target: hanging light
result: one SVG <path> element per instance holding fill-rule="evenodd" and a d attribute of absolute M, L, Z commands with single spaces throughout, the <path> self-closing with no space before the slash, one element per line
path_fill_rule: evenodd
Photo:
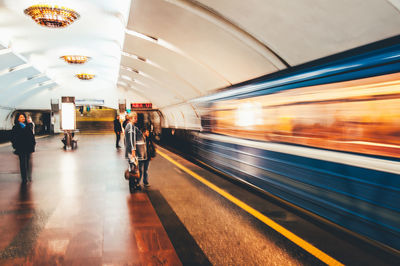
<path fill-rule="evenodd" d="M 77 73 L 79 74 L 74 75 L 78 78 L 82 80 L 90 80 L 94 78 L 95 76 L 94 74 L 82 73 Z"/>
<path fill-rule="evenodd" d="M 81 16 L 74 10 L 63 7 L 54 6 L 46 5 L 34 5 L 25 9 L 24 12 L 25 14 L 30 16 L 37 24 L 48 27 L 55 28 L 60 28 L 65 27 L 72 23 Z"/>
<path fill-rule="evenodd" d="M 87 62 L 87 61 L 91 59 L 91 58 L 87 56 L 77 55 L 66 55 L 59 58 L 63 59 L 66 62 L 70 64 L 83 64 Z"/>

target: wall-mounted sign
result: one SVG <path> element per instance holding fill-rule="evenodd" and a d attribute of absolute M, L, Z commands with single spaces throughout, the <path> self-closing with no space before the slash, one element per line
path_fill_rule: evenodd
<path fill-rule="evenodd" d="M 76 99 L 75 102 L 76 105 L 79 106 L 87 105 L 96 106 L 100 106 L 104 105 L 104 100 L 94 99 Z"/>
<path fill-rule="evenodd" d="M 131 103 L 131 109 L 139 108 L 143 108 L 150 109 L 152 108 L 152 103 Z"/>

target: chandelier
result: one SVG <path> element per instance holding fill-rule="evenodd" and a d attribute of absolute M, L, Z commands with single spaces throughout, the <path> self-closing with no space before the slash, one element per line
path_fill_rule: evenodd
<path fill-rule="evenodd" d="M 81 16 L 74 10 L 63 7 L 54 6 L 46 5 L 34 5 L 25 9 L 24 12 L 25 14 L 30 16 L 34 21 L 40 25 L 53 28 L 60 28 L 65 27 L 72 23 Z"/>
<path fill-rule="evenodd" d="M 87 61 L 91 58 L 87 56 L 75 55 L 68 55 L 64 56 L 59 57 L 64 60 L 68 63 L 71 64 L 83 64 L 87 62 Z"/>
<path fill-rule="evenodd" d="M 75 76 L 80 79 L 83 80 L 90 80 L 94 78 L 95 76 L 94 74 L 80 73 L 78 74 L 75 75 Z"/>

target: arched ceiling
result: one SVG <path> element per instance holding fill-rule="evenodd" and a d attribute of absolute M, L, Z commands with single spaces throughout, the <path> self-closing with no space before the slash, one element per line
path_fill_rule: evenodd
<path fill-rule="evenodd" d="M 73 95 L 78 98 L 103 99 L 106 105 L 116 108 L 119 99 L 125 99 L 129 102 L 151 101 L 158 108 L 172 106 L 228 86 L 303 63 L 400 34 L 400 0 L 345 0 L 327 1 L 303 0 L 293 1 L 271 0 L 126 0 L 51 0 L 47 1 L 21 0 L 0 0 L 0 106 L 16 108 L 31 108 L 50 109 L 50 99 Z M 22 12 L 25 8 L 38 3 L 53 3 L 76 10 L 81 15 L 78 20 L 64 29 L 49 29 L 36 24 Z M 67 54 L 81 54 L 91 56 L 92 60 L 84 65 L 74 66 L 61 61 L 59 57 Z M 97 76 L 91 81 L 80 81 L 74 75 L 80 71 L 92 72 Z"/>
<path fill-rule="evenodd" d="M 0 41 L 8 52 L 3 53 L 4 49 L 0 50 L 0 89 L 0 105 L 15 108 L 31 108 L 50 109 L 50 100 L 64 96 L 76 96 L 77 98 L 104 99 L 107 105 L 115 107 L 118 103 L 119 94 L 125 95 L 124 90 L 117 91 L 117 84 L 121 53 L 124 37 L 124 31 L 129 12 L 130 0 L 87 0 L 83 1 L 77 0 L 62 1 L 58 0 L 43 1 L 25 0 L 0 0 Z M 24 9 L 35 4 L 48 4 L 68 7 L 80 13 L 80 18 L 65 28 L 49 28 L 38 25 L 28 16 L 24 14 Z M 91 60 L 83 65 L 70 65 L 59 58 L 64 55 L 83 55 L 90 56 Z M 96 75 L 95 79 L 88 81 L 79 80 L 75 75 L 81 72 L 88 72 Z M 8 71 L 16 64 L 26 64 L 27 68 L 16 71 Z M 40 79 L 31 79 L 40 73 L 48 79 L 51 84 L 44 82 Z M 18 63 L 16 57 L 21 58 Z"/>

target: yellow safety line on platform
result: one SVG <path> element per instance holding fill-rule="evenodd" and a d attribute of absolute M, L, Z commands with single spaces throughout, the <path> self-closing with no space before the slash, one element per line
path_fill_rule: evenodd
<path fill-rule="evenodd" d="M 215 185 L 199 175 L 195 173 L 186 167 L 177 162 L 169 156 L 159 150 L 156 150 L 159 154 L 172 163 L 190 175 L 219 194 L 238 206 L 258 219 L 284 236 L 305 250 L 319 259 L 323 262 L 329 265 L 344 265 L 306 241 L 291 232 L 275 222 L 261 213 L 245 203 Z"/>

